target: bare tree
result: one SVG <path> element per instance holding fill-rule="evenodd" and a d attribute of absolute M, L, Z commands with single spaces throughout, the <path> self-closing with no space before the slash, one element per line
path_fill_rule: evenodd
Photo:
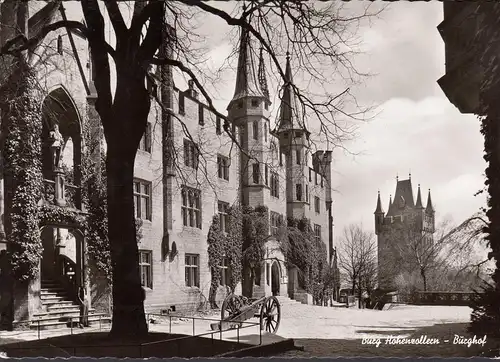
<path fill-rule="evenodd" d="M 444 285 L 440 281 L 445 279 L 449 282 L 460 279 L 464 281 L 464 274 L 477 270 L 485 262 L 478 260 L 475 251 L 480 245 L 482 238 L 482 216 L 478 214 L 466 220 L 458 226 L 452 226 L 451 221 L 446 219 L 441 222 L 433 231 L 423 228 L 418 228 L 418 218 L 411 218 L 390 233 L 388 237 L 392 246 L 391 257 L 385 261 L 392 264 L 389 269 L 396 276 L 398 272 L 406 275 L 404 282 L 407 288 L 418 289 L 420 285 L 422 290 L 426 291 Z M 414 285 L 415 281 L 411 281 L 412 277 L 416 273 L 420 279 L 421 284 Z"/>
<path fill-rule="evenodd" d="M 374 288 L 374 276 L 376 272 L 376 268 L 377 248 L 374 236 L 372 233 L 363 230 L 362 225 L 352 224 L 344 228 L 342 237 L 339 242 L 339 269 L 346 277 L 347 281 L 351 286 L 353 294 L 358 295 L 360 306 L 364 292 L 370 293 Z"/>
<path fill-rule="evenodd" d="M 11 6 L 17 10 L 17 27 L 11 39 L 6 41 L 0 50 L 0 54 L 14 56 L 13 68 L 19 67 L 21 56 L 33 56 L 49 32 L 62 28 L 77 31 L 87 39 L 92 54 L 97 94 L 96 108 L 103 126 L 107 147 L 106 171 L 109 238 L 113 271 L 113 320 L 112 335 L 144 335 L 147 331 L 144 309 L 144 293 L 140 283 L 132 185 L 135 156 L 142 136 L 145 131 L 152 101 L 145 83 L 151 76 L 148 71 L 152 64 L 160 66 L 160 83 L 171 85 L 170 66 L 175 68 L 193 80 L 212 112 L 224 120 L 224 131 L 238 145 L 227 117 L 216 109 L 202 79 L 204 72 L 191 41 L 196 33 L 189 25 L 193 14 L 211 15 L 233 27 L 249 32 L 257 41 L 270 58 L 273 72 L 286 82 L 285 74 L 278 59 L 286 50 L 294 53 L 294 67 L 299 70 L 306 82 L 316 83 L 316 87 L 307 86 L 309 90 L 293 85 L 302 124 L 315 122 L 329 147 L 343 147 L 344 141 L 353 136 L 353 128 L 347 120 L 363 118 L 364 112 L 358 108 L 348 88 L 363 74 L 357 71 L 351 62 L 351 57 L 355 52 L 350 35 L 360 21 L 371 15 L 367 10 L 353 17 L 345 12 L 341 3 L 323 3 L 296 1 L 248 1 L 247 6 L 233 15 L 219 9 L 213 3 L 190 0 L 168 1 L 156 0 L 131 2 L 82 0 L 81 7 L 85 23 L 63 19 L 42 27 L 33 33 L 26 28 L 28 12 L 24 2 L 10 1 Z M 349 85 L 336 94 L 320 94 L 314 89 L 323 89 L 335 72 L 341 73 Z M 155 97 L 162 110 L 162 125 L 167 131 L 176 118 L 165 98 Z M 108 19 L 114 31 L 115 44 L 108 44 L 106 23 Z M 116 74 L 116 89 L 111 88 L 112 74 Z M 56 0 L 49 6 L 58 6 L 62 1 Z M 354 107 L 347 109 L 348 100 Z M 109 19 L 104 16 L 103 5 Z M 125 16 L 131 13 L 130 22 Z"/>

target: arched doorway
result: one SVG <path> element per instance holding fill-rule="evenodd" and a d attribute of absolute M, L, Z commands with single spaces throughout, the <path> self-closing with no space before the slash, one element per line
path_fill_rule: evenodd
<path fill-rule="evenodd" d="M 280 268 L 277 261 L 274 261 L 271 268 L 271 287 L 272 295 L 277 297 L 280 293 Z"/>
<path fill-rule="evenodd" d="M 85 240 L 81 231 L 75 228 L 52 225 L 47 225 L 42 227 L 40 235 L 43 247 L 42 257 L 40 262 L 41 280 L 42 284 L 57 285 L 64 288 L 70 296 L 74 294 L 79 286 L 85 285 L 85 278 L 84 274 L 85 266 Z"/>
<path fill-rule="evenodd" d="M 42 162 L 44 182 L 44 199 L 49 203 L 81 209 L 81 173 L 82 141 L 81 118 L 73 100 L 66 90 L 61 86 L 49 93 L 43 102 L 42 109 Z"/>

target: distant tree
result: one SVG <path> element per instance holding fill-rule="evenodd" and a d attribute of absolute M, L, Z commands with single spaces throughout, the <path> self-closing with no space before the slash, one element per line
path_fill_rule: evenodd
<path fill-rule="evenodd" d="M 376 271 L 377 247 L 373 233 L 364 231 L 362 225 L 352 224 L 344 228 L 342 236 L 339 241 L 338 253 L 340 272 L 344 275 L 352 290 L 353 294 L 358 296 L 360 305 L 364 292 L 371 293 L 374 287 L 374 278 Z"/>

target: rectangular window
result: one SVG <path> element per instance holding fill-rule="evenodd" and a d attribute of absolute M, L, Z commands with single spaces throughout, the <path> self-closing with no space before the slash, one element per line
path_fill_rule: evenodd
<path fill-rule="evenodd" d="M 253 183 L 258 184 L 259 182 L 260 176 L 259 178 L 260 170 L 259 163 L 254 163 L 252 167 L 253 167 L 252 178 L 253 176 Z"/>
<path fill-rule="evenodd" d="M 320 213 L 320 201 L 319 197 L 315 196 L 314 200 L 315 210 L 316 213 Z"/>
<path fill-rule="evenodd" d="M 296 150 L 296 162 L 299 166 L 301 163 L 301 150 Z"/>
<path fill-rule="evenodd" d="M 179 92 L 179 101 L 178 99 L 179 105 L 179 114 L 184 115 L 185 113 L 185 97 L 183 93 L 181 92 Z"/>
<path fill-rule="evenodd" d="M 229 167 L 230 163 L 228 158 L 224 156 L 220 155 L 217 156 L 218 172 L 218 177 L 223 179 L 225 180 L 229 180 Z"/>
<path fill-rule="evenodd" d="M 318 185 L 318 175 L 315 171 L 315 185 Z"/>
<path fill-rule="evenodd" d="M 268 166 L 266 163 L 265 168 L 265 185 L 268 186 Z"/>
<path fill-rule="evenodd" d="M 221 134 L 221 120 L 219 116 L 216 116 L 216 134 L 219 135 Z"/>
<path fill-rule="evenodd" d="M 266 283 L 269 287 L 270 283 L 270 272 L 271 274 L 270 268 L 270 264 L 268 263 L 266 263 Z"/>
<path fill-rule="evenodd" d="M 144 250 L 139 250 L 139 261 L 141 280 L 141 285 L 148 288 L 152 289 L 153 284 L 152 283 L 152 252 Z"/>
<path fill-rule="evenodd" d="M 271 211 L 270 214 L 270 221 L 271 235 L 275 236 L 276 235 L 278 234 L 279 226 L 280 226 L 281 216 L 280 214 Z"/>
<path fill-rule="evenodd" d="M 317 224 L 314 224 L 314 233 L 316 241 L 320 242 L 321 240 L 321 226 Z"/>
<path fill-rule="evenodd" d="M 253 124 L 253 139 L 256 140 L 258 139 L 258 136 L 259 126 L 257 121 L 254 121 Z"/>
<path fill-rule="evenodd" d="M 151 130 L 151 123 L 149 122 L 148 121 L 145 132 L 142 138 L 141 139 L 139 146 L 139 150 L 145 151 L 146 152 L 151 153 L 151 141 L 152 137 Z"/>
<path fill-rule="evenodd" d="M 199 254 L 185 254 L 185 282 L 186 286 L 191 287 L 199 287 L 200 283 L 199 276 Z"/>
<path fill-rule="evenodd" d="M 279 198 L 279 183 L 278 174 L 274 172 L 271 172 L 270 181 L 271 186 L 270 184 L 271 189 L 270 192 L 271 196 L 278 198 Z"/>
<path fill-rule="evenodd" d="M 223 286 L 229 285 L 231 277 L 230 270 L 230 265 L 229 258 L 223 256 L 222 263 L 220 266 L 221 272 L 221 276 L 220 285 Z"/>
<path fill-rule="evenodd" d="M 201 218 L 202 217 L 201 210 L 201 194 L 200 190 L 194 189 L 189 187 L 183 186 L 181 193 L 182 201 L 182 205 L 181 212 L 184 226 L 197 228 L 202 229 Z"/>
<path fill-rule="evenodd" d="M 309 182 L 312 182 L 312 171 L 309 167 Z"/>
<path fill-rule="evenodd" d="M 184 164 L 189 167 L 196 169 L 198 168 L 199 156 L 199 152 L 197 147 L 195 143 L 187 139 L 184 139 Z"/>
<path fill-rule="evenodd" d="M 324 186 L 324 178 L 322 174 L 321 176 L 321 185 L 322 189 Z"/>
<path fill-rule="evenodd" d="M 267 127 L 267 123 L 265 120 L 264 125 L 264 132 L 265 142 L 267 142 L 267 132 L 268 134 Z"/>
<path fill-rule="evenodd" d="M 308 185 L 306 185 L 306 192 L 305 196 L 306 198 L 306 202 L 309 202 L 309 194 Z"/>
<path fill-rule="evenodd" d="M 300 184 L 296 184 L 296 199 L 297 201 L 301 201 L 302 199 L 302 185 Z"/>
<path fill-rule="evenodd" d="M 138 180 L 134 180 L 134 199 L 135 217 L 140 219 L 147 220 L 151 220 L 151 182 L 142 181 Z"/>
<path fill-rule="evenodd" d="M 218 210 L 220 226 L 221 231 L 226 232 L 226 234 L 229 230 L 229 216 L 228 214 L 229 204 L 225 202 L 219 201 L 218 204 Z"/>
<path fill-rule="evenodd" d="M 199 125 L 203 126 L 204 124 L 204 108 L 203 104 L 199 104 Z"/>

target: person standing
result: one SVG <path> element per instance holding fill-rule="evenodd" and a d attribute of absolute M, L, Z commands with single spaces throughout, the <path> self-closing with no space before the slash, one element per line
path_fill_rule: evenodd
<path fill-rule="evenodd" d="M 77 294 L 80 307 L 80 328 L 88 327 L 89 326 L 88 315 L 89 311 L 88 298 L 87 299 L 86 291 L 84 287 L 80 286 Z"/>

